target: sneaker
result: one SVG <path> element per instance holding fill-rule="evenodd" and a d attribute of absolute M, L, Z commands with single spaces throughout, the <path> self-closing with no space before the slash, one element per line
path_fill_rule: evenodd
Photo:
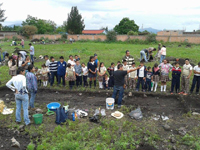
<path fill-rule="evenodd" d="M 184 94 L 184 92 L 180 92 L 177 94 L 181 95 L 179 94 Z"/>
<path fill-rule="evenodd" d="M 136 93 L 137 92 L 140 90 L 136 89 Z"/>
<path fill-rule="evenodd" d="M 118 109 L 122 108 L 121 107 L 121 105 L 118 105 Z"/>
<path fill-rule="evenodd" d="M 189 94 L 185 93 L 182 95 L 186 96 Z"/>
<path fill-rule="evenodd" d="M 170 94 L 173 95 L 173 93 Z"/>
<path fill-rule="evenodd" d="M 199 93 L 196 93 L 197 96 L 199 96 Z"/>

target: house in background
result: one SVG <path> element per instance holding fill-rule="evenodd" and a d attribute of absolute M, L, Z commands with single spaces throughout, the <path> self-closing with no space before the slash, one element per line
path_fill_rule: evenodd
<path fill-rule="evenodd" d="M 83 30 L 82 33 L 84 35 L 95 35 L 106 34 L 106 31 L 104 30 Z"/>

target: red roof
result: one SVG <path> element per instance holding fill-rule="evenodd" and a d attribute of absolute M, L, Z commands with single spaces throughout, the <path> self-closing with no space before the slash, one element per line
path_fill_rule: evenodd
<path fill-rule="evenodd" d="M 84 30 L 83 29 L 82 34 L 100 34 L 104 32 L 106 30 Z"/>

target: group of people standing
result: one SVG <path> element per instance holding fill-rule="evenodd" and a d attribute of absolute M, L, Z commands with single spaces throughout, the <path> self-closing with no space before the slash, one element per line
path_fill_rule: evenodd
<path fill-rule="evenodd" d="M 14 77 L 5 85 L 15 92 L 16 106 L 17 104 L 16 115 L 16 122 L 21 122 L 20 112 L 21 110 L 21 104 L 23 104 L 25 124 L 29 125 L 30 121 L 28 117 L 28 104 L 30 109 L 34 109 L 34 102 L 37 91 L 37 85 L 41 86 L 43 80 L 43 86 L 46 87 L 49 81 L 50 86 L 54 85 L 55 78 L 59 87 L 62 84 L 65 88 L 67 80 L 69 83 L 69 88 L 72 89 L 76 83 L 76 87 L 92 87 L 92 85 L 96 88 L 98 79 L 99 85 L 99 89 L 113 89 L 113 96 L 114 100 L 119 92 L 118 102 L 118 106 L 120 109 L 124 91 L 126 89 L 140 91 L 140 89 L 144 92 L 149 92 L 153 91 L 156 92 L 158 84 L 161 81 L 161 92 L 166 92 L 167 87 L 167 83 L 169 80 L 169 74 L 172 70 L 171 93 L 172 95 L 174 93 L 174 89 L 178 94 L 189 95 L 189 83 L 192 72 L 194 69 L 194 76 L 192 86 L 190 92 L 192 93 L 197 84 L 196 92 L 199 93 L 200 77 L 200 63 L 193 68 L 190 64 L 189 59 L 185 59 L 185 63 L 182 69 L 179 67 L 179 63 L 177 62 L 172 66 L 165 57 L 166 55 L 166 47 L 159 44 L 158 50 L 156 57 L 160 58 L 160 64 L 155 63 L 154 67 L 145 66 L 145 62 L 150 61 L 153 57 L 153 51 L 157 50 L 154 48 L 144 49 L 140 51 L 141 58 L 140 59 L 140 64 L 137 68 L 136 66 L 134 58 L 127 49 L 126 54 L 122 59 L 122 62 L 118 61 L 116 66 L 113 61 L 107 69 L 104 64 L 105 63 L 99 61 L 97 54 L 91 55 L 87 64 L 83 63 L 85 62 L 80 63 L 81 58 L 76 55 L 74 56 L 70 55 L 68 61 L 65 61 L 63 56 L 60 56 L 60 61 L 56 61 L 54 57 L 46 55 L 43 58 L 47 61 L 41 67 L 41 69 L 34 67 L 34 48 L 30 43 L 30 50 L 31 60 L 27 54 L 24 59 L 22 54 L 18 56 L 17 61 L 13 61 L 13 57 L 9 60 L 8 65 L 10 69 L 9 73 Z M 13 73 L 17 68 L 17 75 Z M 30 93 L 30 104 L 28 93 Z M 181 84 L 181 90 L 180 87 L 180 82 Z"/>

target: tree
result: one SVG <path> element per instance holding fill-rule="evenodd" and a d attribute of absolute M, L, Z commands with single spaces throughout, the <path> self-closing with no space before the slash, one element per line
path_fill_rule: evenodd
<path fill-rule="evenodd" d="M 101 27 L 100 30 L 106 30 L 104 31 L 108 32 L 108 27 Z"/>
<path fill-rule="evenodd" d="M 112 42 L 116 41 L 117 39 L 117 35 L 115 31 L 113 30 L 109 31 L 108 30 L 106 37 L 107 37 L 107 41 Z"/>
<path fill-rule="evenodd" d="M 139 28 L 139 27 L 135 22 L 134 20 L 130 20 L 129 18 L 123 18 L 118 25 L 115 26 L 114 29 L 118 34 L 126 34 L 130 31 L 133 30 L 131 31 L 138 32 Z"/>
<path fill-rule="evenodd" d="M 37 30 L 38 30 L 36 26 L 30 25 L 26 25 L 22 27 L 22 35 L 27 36 L 25 37 L 29 37 L 35 34 L 36 32 L 37 34 Z"/>
<path fill-rule="evenodd" d="M 22 23 L 23 26 L 27 25 L 31 25 L 36 26 L 38 30 L 37 32 L 40 34 L 51 33 L 55 32 L 56 28 L 56 23 L 54 21 L 48 20 L 39 19 L 35 17 L 33 17 L 29 15 L 28 15 L 27 19 L 24 21 Z"/>
<path fill-rule="evenodd" d="M 64 33 L 65 31 L 65 30 L 64 26 L 60 26 L 56 28 L 56 33 Z"/>
<path fill-rule="evenodd" d="M 1 7 L 3 4 L 2 2 L 0 5 L 0 22 L 3 22 L 8 18 L 3 16 L 5 16 L 4 12 L 5 14 L 5 10 L 2 10 Z"/>
<path fill-rule="evenodd" d="M 78 11 L 77 7 L 73 7 L 72 6 L 71 11 L 68 15 L 67 21 L 65 23 L 64 21 L 65 31 L 71 34 L 82 34 L 82 30 L 83 31 L 85 27 L 84 23 L 84 19 L 82 19 L 82 15 L 78 13 L 80 12 Z"/>
<path fill-rule="evenodd" d="M 131 30 L 131 31 L 128 32 L 127 35 L 138 35 L 138 33 Z"/>

